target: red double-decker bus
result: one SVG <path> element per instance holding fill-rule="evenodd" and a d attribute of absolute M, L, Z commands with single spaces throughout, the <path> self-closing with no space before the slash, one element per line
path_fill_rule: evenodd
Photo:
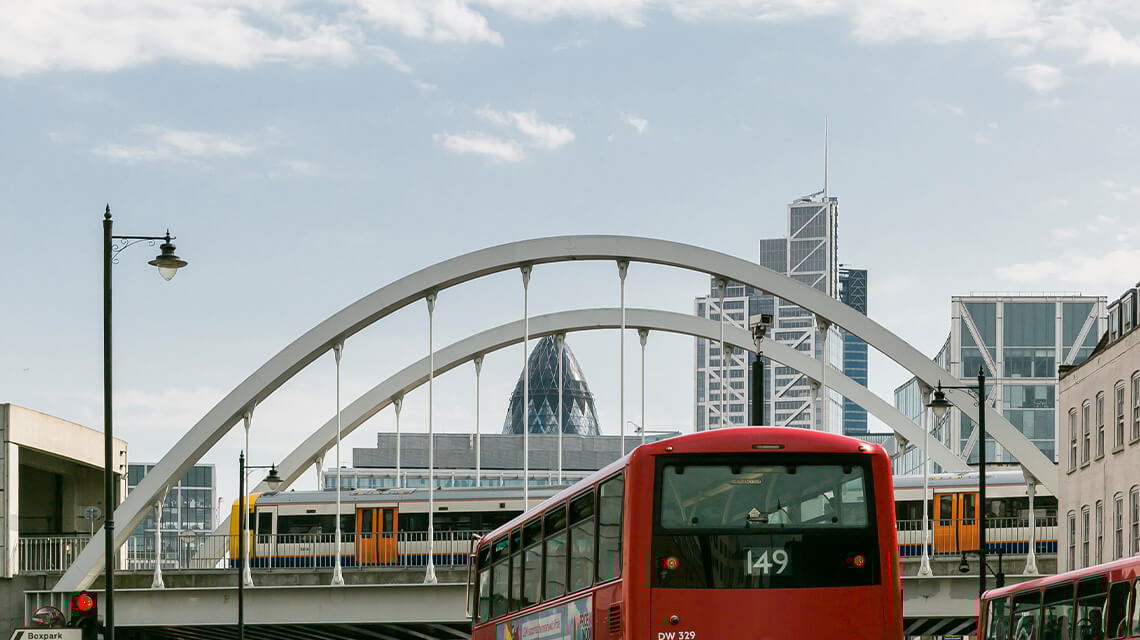
<path fill-rule="evenodd" d="M 979 639 L 984 640 L 1107 640 L 1140 638 L 1140 557 L 1134 556 L 1110 562 L 986 591 L 979 609 Z"/>
<path fill-rule="evenodd" d="M 743 427 L 696 433 L 647 444 L 480 539 L 473 557 L 469 586 L 474 640 L 710 640 L 784 638 L 900 639 L 902 635 L 902 607 L 889 457 L 880 446 L 837 435 L 790 428 Z"/>

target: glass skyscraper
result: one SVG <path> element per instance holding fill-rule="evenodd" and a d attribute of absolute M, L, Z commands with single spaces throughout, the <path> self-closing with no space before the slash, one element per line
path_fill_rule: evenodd
<path fill-rule="evenodd" d="M 840 300 L 863 315 L 867 315 L 868 305 L 867 301 L 868 285 L 867 270 L 850 269 L 841 267 L 839 273 L 839 294 Z M 868 348 L 864 341 L 842 329 L 843 343 L 843 373 L 864 387 L 868 387 Z M 843 434 L 848 435 L 863 435 L 868 433 L 867 411 L 849 399 L 843 398 Z"/>
<path fill-rule="evenodd" d="M 782 238 L 762 239 L 759 244 L 759 265 L 788 276 L 838 299 L 841 295 L 837 250 L 838 203 L 836 198 L 817 198 L 813 196 L 799 199 L 787 206 L 788 235 Z M 695 408 L 694 425 L 697 430 L 750 423 L 752 414 L 751 379 L 754 355 L 735 351 L 725 361 L 723 388 L 726 398 L 723 405 L 725 415 L 721 416 L 721 356 L 718 342 L 699 339 L 695 340 Z M 765 422 L 772 425 L 845 431 L 843 398 L 835 391 L 813 392 L 812 383 L 796 370 L 765 359 L 764 389 Z M 735 283 L 727 283 L 723 310 L 727 324 L 748 329 L 749 317 L 762 313 L 774 316 L 766 336 L 822 360 L 823 340 L 814 313 L 761 291 Z M 695 299 L 695 313 L 701 317 L 719 321 L 721 314 L 719 292 L 713 279 L 709 295 Z M 839 328 L 828 327 L 829 363 L 845 372 L 844 355 L 846 343 Z M 864 310 L 866 305 L 866 272 L 861 270 L 862 280 L 850 283 L 852 301 L 861 300 Z M 866 358 L 864 345 L 863 358 L 854 357 L 855 372 L 866 385 Z M 863 411 L 861 422 L 853 428 L 866 430 L 866 417 Z M 827 400 L 823 404 L 812 401 L 815 392 Z"/>

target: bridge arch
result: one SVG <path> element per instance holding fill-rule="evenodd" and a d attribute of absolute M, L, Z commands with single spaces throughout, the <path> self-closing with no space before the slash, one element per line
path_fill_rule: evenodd
<path fill-rule="evenodd" d="M 629 236 L 562 236 L 515 242 L 479 250 L 432 265 L 399 279 L 358 300 L 315 326 L 266 362 L 211 409 L 171 448 L 116 510 L 116 520 L 123 523 L 116 531 L 116 543 L 123 544 L 159 494 L 198 461 L 243 415 L 311 362 L 340 342 L 387 315 L 431 293 L 490 274 L 527 265 L 578 260 L 627 260 L 694 270 L 756 287 L 788 300 L 851 332 L 901 365 L 931 387 L 952 376 L 889 330 L 822 292 L 743 259 L 683 243 Z M 994 409 L 985 407 L 988 428 L 995 438 L 1051 491 L 1057 491 L 1057 466 Z M 56 589 L 74 589 L 90 583 L 102 566 L 100 530 L 57 584 Z M 977 418 L 972 397 L 963 391 L 950 390 L 947 398 L 973 419 Z"/>

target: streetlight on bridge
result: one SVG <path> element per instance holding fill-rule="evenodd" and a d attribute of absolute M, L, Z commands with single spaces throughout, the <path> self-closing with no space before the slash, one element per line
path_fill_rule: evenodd
<path fill-rule="evenodd" d="M 986 572 L 987 568 L 986 557 L 986 487 L 985 470 L 986 458 L 985 395 L 985 377 L 984 366 L 979 365 L 976 385 L 965 385 L 943 386 L 939 381 L 928 406 L 933 412 L 936 424 L 940 423 L 951 407 L 942 389 L 961 389 L 975 391 L 978 401 L 978 441 L 979 459 L 978 534 L 979 580 L 979 597 L 986 591 Z M 965 569 L 964 573 L 969 571 L 964 550 L 959 570 Z M 1000 572 L 995 572 L 1000 581 Z"/>
<path fill-rule="evenodd" d="M 247 501 L 245 479 L 247 469 L 271 469 L 264 481 L 271 491 L 276 491 L 284 482 L 278 474 L 275 465 L 265 466 L 246 466 L 244 452 L 239 452 L 239 511 L 238 534 L 238 572 L 237 576 L 238 592 L 238 640 L 244 640 L 244 577 L 246 557 L 245 543 L 248 534 L 247 529 Z M 336 517 L 340 518 L 339 512 Z M 251 539 L 250 544 L 254 544 Z"/>
<path fill-rule="evenodd" d="M 115 567 L 114 516 L 115 503 L 113 486 L 114 482 L 112 399 L 112 354 L 111 345 L 112 323 L 111 268 L 120 253 L 128 247 L 143 241 L 154 242 L 161 241 L 160 254 L 147 263 L 157 268 L 164 280 L 170 281 L 180 268 L 187 266 L 187 262 L 174 254 L 175 247 L 171 241 L 176 238 L 167 231 L 164 236 L 117 236 L 112 234 L 112 215 L 107 204 L 103 221 L 103 264 L 104 268 L 103 287 L 104 366 L 104 491 L 105 583 L 104 636 L 106 640 L 114 640 L 114 579 Z"/>

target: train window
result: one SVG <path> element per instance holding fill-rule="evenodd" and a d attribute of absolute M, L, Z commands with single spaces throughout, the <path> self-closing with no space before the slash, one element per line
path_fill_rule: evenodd
<path fill-rule="evenodd" d="M 562 504 L 545 514 L 544 522 L 545 526 L 544 555 L 544 581 L 545 587 L 543 595 L 544 601 L 556 598 L 566 593 L 567 571 L 567 558 L 566 505 Z"/>
<path fill-rule="evenodd" d="M 269 536 L 273 533 L 272 528 L 273 513 L 262 512 L 257 514 L 257 531 L 260 543 L 269 543 Z"/>
<path fill-rule="evenodd" d="M 1001 598 L 987 601 L 986 629 L 985 640 L 1008 640 L 1009 620 L 1009 613 L 1008 598 Z"/>
<path fill-rule="evenodd" d="M 598 554 L 597 571 L 597 578 L 600 583 L 621 576 L 622 556 L 622 524 L 624 485 L 624 477 L 620 474 L 600 484 L 597 511 L 598 530 L 597 537 Z"/>
<path fill-rule="evenodd" d="M 522 599 L 521 592 L 522 586 L 521 573 L 522 569 L 521 538 L 521 529 L 515 529 L 510 536 L 510 560 L 511 566 L 510 589 L 510 611 L 514 611 L 520 608 Z"/>
<path fill-rule="evenodd" d="M 542 518 L 535 518 L 523 526 L 523 570 L 521 602 L 522 608 L 541 602 L 542 574 Z"/>
<path fill-rule="evenodd" d="M 427 531 L 427 513 L 408 513 L 400 512 L 397 519 L 399 531 Z"/>
<path fill-rule="evenodd" d="M 1109 589 L 1109 594 L 1104 626 L 1107 638 L 1120 638 L 1127 637 L 1128 633 L 1127 607 L 1129 594 L 1128 583 L 1124 582 L 1112 583 Z"/>
<path fill-rule="evenodd" d="M 939 522 L 940 526 L 952 526 L 953 510 L 953 494 L 940 494 L 938 499 L 939 515 Z"/>
<path fill-rule="evenodd" d="M 1099 576 L 1084 580 L 1078 583 L 1076 609 L 1074 614 L 1075 622 L 1073 633 L 1073 640 L 1100 640 L 1104 638 L 1104 631 L 1102 627 L 1103 613 L 1107 595 L 1107 582 L 1104 576 Z"/>
<path fill-rule="evenodd" d="M 594 494 L 592 489 L 586 493 L 572 500 L 570 504 L 570 577 L 569 588 L 571 592 L 578 591 L 591 585 L 594 572 Z"/>
<path fill-rule="evenodd" d="M 1041 619 L 1042 631 L 1042 640 L 1070 640 L 1073 615 L 1073 589 L 1071 584 L 1064 584 L 1045 590 Z"/>
<path fill-rule="evenodd" d="M 1037 622 L 1040 605 L 1040 593 L 1035 590 L 1015 595 L 1013 600 L 1012 617 L 1012 640 L 1038 640 Z"/>

